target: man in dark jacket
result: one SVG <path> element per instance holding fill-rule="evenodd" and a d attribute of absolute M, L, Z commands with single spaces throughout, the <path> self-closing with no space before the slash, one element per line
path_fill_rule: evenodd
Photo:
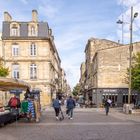
<path fill-rule="evenodd" d="M 54 98 L 53 105 L 55 111 L 56 119 L 59 120 L 59 116 L 58 118 L 59 115 L 61 104 L 59 99 L 58 98 L 57 96 L 55 100 Z"/>
<path fill-rule="evenodd" d="M 75 101 L 72 97 L 71 95 L 67 101 L 67 110 L 69 111 L 67 111 L 69 118 L 69 119 L 73 119 L 73 110 L 75 107 L 76 106 Z"/>
<path fill-rule="evenodd" d="M 109 111 L 110 103 L 112 102 L 108 102 L 112 100 L 106 99 L 105 102 L 104 106 L 105 106 L 106 115 L 108 115 Z"/>

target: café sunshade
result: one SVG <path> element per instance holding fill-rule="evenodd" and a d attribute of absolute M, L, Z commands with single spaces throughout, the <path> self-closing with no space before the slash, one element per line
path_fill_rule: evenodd
<path fill-rule="evenodd" d="M 8 78 L 0 77 L 0 90 L 5 91 L 13 90 L 18 89 L 25 90 L 30 89 L 30 85 L 27 83 L 23 81 L 15 79 Z"/>

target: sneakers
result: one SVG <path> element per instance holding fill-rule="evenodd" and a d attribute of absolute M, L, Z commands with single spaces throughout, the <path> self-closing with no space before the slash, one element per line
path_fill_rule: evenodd
<path fill-rule="evenodd" d="M 56 120 L 59 120 L 58 116 L 57 118 L 56 116 Z"/>
<path fill-rule="evenodd" d="M 70 119 L 72 120 L 74 118 L 71 117 Z"/>

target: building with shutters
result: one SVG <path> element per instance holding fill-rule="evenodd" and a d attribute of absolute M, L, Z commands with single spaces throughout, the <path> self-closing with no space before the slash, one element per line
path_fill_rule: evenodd
<path fill-rule="evenodd" d="M 61 88 L 61 81 L 61 74 L 61 61 L 54 42 L 54 38 L 52 34 L 52 30 L 49 27 L 48 23 L 46 22 L 42 22 L 38 21 L 38 14 L 36 10 L 32 10 L 32 20 L 28 22 L 25 21 L 23 22 L 13 20 L 11 16 L 8 12 L 4 12 L 4 20 L 2 26 L 2 58 L 4 59 L 4 63 L 6 67 L 9 67 L 10 73 L 9 77 L 15 78 L 17 79 L 21 79 L 31 84 L 32 88 L 39 89 L 41 92 L 41 101 L 42 107 L 47 105 L 51 103 L 51 99 L 56 96 L 57 91 L 62 89 Z"/>

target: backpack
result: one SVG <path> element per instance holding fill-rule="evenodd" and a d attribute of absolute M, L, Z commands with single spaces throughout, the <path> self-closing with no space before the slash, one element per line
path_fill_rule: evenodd
<path fill-rule="evenodd" d="M 10 106 L 13 107 L 17 107 L 18 103 L 18 102 L 17 98 L 12 98 L 10 102 Z"/>
<path fill-rule="evenodd" d="M 53 107 L 56 108 L 60 108 L 60 103 L 58 99 L 55 99 L 53 102 Z"/>

